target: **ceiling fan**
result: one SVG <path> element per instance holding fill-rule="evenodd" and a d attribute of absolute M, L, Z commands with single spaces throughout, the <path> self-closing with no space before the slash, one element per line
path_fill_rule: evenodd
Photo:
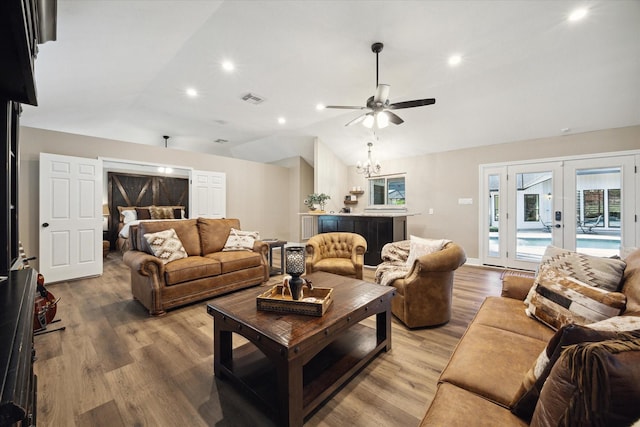
<path fill-rule="evenodd" d="M 400 102 L 391 104 L 388 97 L 390 88 L 390 84 L 378 84 L 378 55 L 382 50 L 384 45 L 380 41 L 372 44 L 371 49 L 376 55 L 376 91 L 375 95 L 368 98 L 366 102 L 366 106 L 327 106 L 324 108 L 344 109 L 370 110 L 370 111 L 348 122 L 345 126 L 350 126 L 362 122 L 365 127 L 372 128 L 375 122 L 378 128 L 386 127 L 390 122 L 397 125 L 402 124 L 404 121 L 400 117 L 390 110 L 394 110 L 417 107 L 435 104 L 436 100 L 432 98 Z"/>

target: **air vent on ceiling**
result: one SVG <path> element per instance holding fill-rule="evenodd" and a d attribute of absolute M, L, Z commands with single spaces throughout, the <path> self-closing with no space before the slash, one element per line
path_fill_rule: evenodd
<path fill-rule="evenodd" d="M 230 141 L 227 141 L 229 140 L 219 138 L 215 140 L 214 141 L 214 142 L 220 144 L 224 144 Z"/>
<path fill-rule="evenodd" d="M 248 93 L 242 96 L 242 100 L 251 103 L 255 105 L 262 103 L 265 99 L 262 97 L 253 93 Z"/>

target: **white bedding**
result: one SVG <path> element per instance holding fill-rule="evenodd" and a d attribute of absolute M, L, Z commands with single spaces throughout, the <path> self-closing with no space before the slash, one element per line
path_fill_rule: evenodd
<path fill-rule="evenodd" d="M 177 219 L 157 219 L 153 220 L 148 219 L 144 220 L 134 220 L 126 223 L 120 231 L 119 236 L 124 238 L 127 239 L 129 238 L 129 229 L 131 225 L 136 225 L 140 223 L 140 222 L 147 221 L 145 222 L 152 221 L 156 222 L 159 221 L 174 221 Z"/>

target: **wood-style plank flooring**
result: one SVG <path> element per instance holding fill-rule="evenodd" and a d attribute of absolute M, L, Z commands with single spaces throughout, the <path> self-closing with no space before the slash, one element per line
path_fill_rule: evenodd
<path fill-rule="evenodd" d="M 170 311 L 165 317 L 149 317 L 145 309 L 130 296 L 129 271 L 119 253 L 111 252 L 104 264 L 104 274 L 100 277 L 47 285 L 49 290 L 60 300 L 56 317 L 60 322 L 49 325 L 49 329 L 66 325 L 66 331 L 48 333 L 34 337 L 37 359 L 34 369 L 38 378 L 37 423 L 41 427 L 134 426 L 276 426 L 249 399 L 230 384 L 213 376 L 212 331 L 213 320 L 206 312 L 206 301 Z M 500 294 L 500 270 L 463 265 L 455 274 L 452 321 L 442 327 L 408 330 L 395 317 L 392 322 L 392 350 L 379 355 L 307 420 L 305 426 L 417 426 L 435 393 L 437 379 L 454 348 L 485 296 Z M 365 280 L 373 281 L 374 270 L 366 269 Z M 374 328 L 375 317 L 363 322 Z M 275 275 L 265 287 L 279 280 Z"/>

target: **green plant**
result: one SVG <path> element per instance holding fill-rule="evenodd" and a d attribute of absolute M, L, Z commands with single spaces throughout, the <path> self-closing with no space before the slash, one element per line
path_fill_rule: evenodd
<path fill-rule="evenodd" d="M 315 210 L 315 205 L 318 204 L 323 211 L 327 200 L 331 198 L 330 196 L 324 193 L 312 193 L 307 196 L 303 203 L 311 210 Z"/>

